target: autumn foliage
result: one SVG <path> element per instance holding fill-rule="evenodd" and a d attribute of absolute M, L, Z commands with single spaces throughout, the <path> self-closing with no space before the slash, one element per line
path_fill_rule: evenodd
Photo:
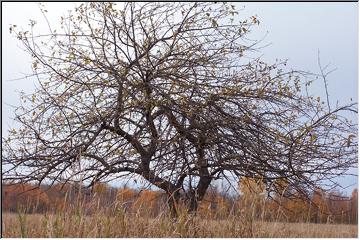
<path fill-rule="evenodd" d="M 239 184 L 239 189 L 242 194 L 239 201 L 248 209 L 252 211 L 252 217 L 259 218 L 266 220 L 273 220 L 287 222 L 303 222 L 326 223 L 357 223 L 357 189 L 354 189 L 350 198 L 337 191 L 326 193 L 320 188 L 315 189 L 306 199 L 297 192 L 291 190 L 287 181 L 283 180 L 278 186 L 282 187 L 276 193 L 268 194 L 261 179 L 249 178 L 243 178 Z"/>
<path fill-rule="evenodd" d="M 17 185 L 2 185 L 2 209 L 12 211 L 18 210 L 21 206 L 26 204 L 28 211 L 32 212 L 36 210 L 37 211 L 42 211 L 46 208 L 50 206 L 49 196 L 40 189 L 33 189 L 34 187 L 28 184 L 19 184 Z"/>

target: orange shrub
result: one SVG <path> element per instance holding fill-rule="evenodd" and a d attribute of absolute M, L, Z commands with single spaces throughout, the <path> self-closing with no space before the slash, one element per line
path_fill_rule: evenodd
<path fill-rule="evenodd" d="M 133 209 L 138 212 L 139 212 L 143 215 L 151 216 L 155 216 L 159 214 L 163 209 L 163 208 L 167 206 L 164 204 L 166 204 L 164 200 L 166 199 L 165 193 L 164 193 L 160 191 L 142 190 L 133 205 Z"/>

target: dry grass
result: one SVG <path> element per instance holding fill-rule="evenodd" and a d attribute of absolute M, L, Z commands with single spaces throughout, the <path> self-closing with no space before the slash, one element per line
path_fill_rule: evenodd
<path fill-rule="evenodd" d="M 333 224 L 325 224 L 303 223 L 273 223 L 261 222 L 257 224 L 258 228 L 255 237 L 291 237 L 314 238 L 357 238 L 358 232 L 357 225 Z"/>
<path fill-rule="evenodd" d="M 201 219 L 183 214 L 176 221 L 164 215 L 154 218 L 147 218 L 141 217 L 135 214 L 126 214 L 120 210 L 111 216 L 104 211 L 100 211 L 95 214 L 90 216 L 86 216 L 80 212 L 51 214 L 25 214 L 3 213 L 3 237 L 114 237 L 225 237 L 322 237 L 339 237 L 344 238 L 348 237 L 357 238 L 357 225 L 345 225 L 298 223 L 273 223 L 244 220 L 239 217 L 231 217 L 226 220 L 215 220 Z"/>
<path fill-rule="evenodd" d="M 183 206 L 178 205 L 179 216 L 176 220 L 170 217 L 165 206 L 161 207 L 158 217 L 151 217 L 151 212 L 148 207 L 131 208 L 125 213 L 122 201 L 117 201 L 113 204 L 104 206 L 94 199 L 92 205 L 86 205 L 79 200 L 75 203 L 67 203 L 65 197 L 63 209 L 58 208 L 57 213 L 33 214 L 25 214 L 24 212 L 29 211 L 29 206 L 21 206 L 18 213 L 2 213 L 2 237 L 49 237 L 56 238 L 60 237 L 75 238 L 81 237 L 85 238 L 110 237 L 114 238 L 125 237 L 150 237 L 154 238 L 165 237 L 187 237 L 248 238 L 254 237 L 259 238 L 267 237 L 288 238 L 294 237 L 311 238 L 325 237 L 330 238 L 356 238 L 358 234 L 357 225 L 299 223 L 290 223 L 280 222 L 281 216 L 280 205 L 278 211 L 270 212 L 273 222 L 266 222 L 264 216 L 269 214 L 265 214 L 267 210 L 265 203 L 258 205 L 255 198 L 251 199 L 250 204 L 242 210 L 228 216 L 217 211 L 216 216 L 200 217 L 189 215 Z M 257 216 L 256 212 L 260 212 L 261 217 Z"/>

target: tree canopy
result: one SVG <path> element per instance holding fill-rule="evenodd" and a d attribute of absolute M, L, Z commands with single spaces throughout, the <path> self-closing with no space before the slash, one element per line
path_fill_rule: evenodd
<path fill-rule="evenodd" d="M 33 58 L 33 76 L 37 78 L 38 88 L 34 94 L 20 96 L 28 102 L 16 110 L 16 120 L 22 126 L 18 129 L 12 129 L 8 138 L 3 139 L 3 178 L 9 180 L 35 181 L 40 183 L 46 179 L 52 182 L 78 180 L 89 181 L 93 184 L 130 175 L 137 175 L 166 192 L 171 207 L 184 198 L 191 211 L 196 210 L 212 181 L 216 179 L 226 179 L 230 176 L 259 178 L 270 189 L 276 190 L 282 178 L 293 188 L 305 194 L 306 190 L 342 174 L 357 164 L 357 125 L 348 120 L 341 112 L 348 111 L 357 113 L 357 107 L 355 103 L 330 109 L 317 97 L 309 95 L 307 90 L 311 84 L 303 71 L 285 71 L 282 67 L 286 62 L 266 63 L 259 57 L 252 57 L 257 45 L 246 38 L 253 28 L 260 23 L 256 16 L 239 22 L 235 7 L 227 3 L 150 3 L 83 3 L 67 16 L 61 18 L 61 30 L 55 30 L 49 24 L 49 32 L 38 35 L 31 34 L 36 22 L 31 22 L 31 29 L 19 31 L 16 26 L 9 27 Z"/>

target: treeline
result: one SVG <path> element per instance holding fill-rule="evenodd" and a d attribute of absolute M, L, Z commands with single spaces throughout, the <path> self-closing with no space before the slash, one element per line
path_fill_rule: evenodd
<path fill-rule="evenodd" d="M 357 224 L 358 220 L 358 192 L 357 188 L 353 189 L 351 196 L 347 196 L 336 190 L 326 193 L 320 188 L 316 189 L 305 199 L 302 197 L 287 184 L 286 181 L 278 185 L 282 186 L 276 193 L 269 196 L 265 190 L 265 186 L 260 179 L 244 178 L 239 182 L 239 188 L 241 192 L 240 201 L 243 207 L 254 210 L 255 218 L 263 218 L 272 221 L 275 215 L 275 221 L 297 222 L 330 223 Z"/>
<path fill-rule="evenodd" d="M 225 218 L 231 215 L 237 215 L 252 219 L 266 221 L 301 222 L 330 223 L 357 224 L 358 213 L 357 206 L 358 190 L 354 189 L 350 198 L 336 191 L 325 194 L 320 188 L 312 192 L 310 199 L 306 200 L 299 197 L 288 197 L 286 189 L 281 193 L 269 196 L 261 182 L 247 177 L 239 183 L 240 196 L 235 196 L 220 192 L 215 188 L 210 188 L 202 202 L 199 204 L 198 215 L 204 217 L 218 219 Z M 115 188 L 103 183 L 95 185 L 91 190 L 79 184 L 55 184 L 50 187 L 45 185 L 39 187 L 29 184 L 18 184 L 12 185 L 2 183 L 2 210 L 11 212 L 24 211 L 28 213 L 40 213 L 62 211 L 71 207 L 80 208 L 86 214 L 91 214 L 105 208 L 115 211 L 119 210 L 148 217 L 154 217 L 164 213 L 167 207 L 165 194 L 161 191 L 145 190 L 139 190 L 128 188 Z"/>

